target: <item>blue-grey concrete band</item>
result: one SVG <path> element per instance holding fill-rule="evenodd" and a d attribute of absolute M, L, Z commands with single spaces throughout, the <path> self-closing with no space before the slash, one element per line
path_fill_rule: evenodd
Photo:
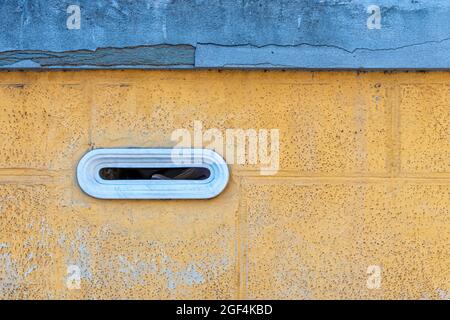
<path fill-rule="evenodd" d="M 0 6 L 0 69 L 53 68 L 142 68 L 288 68 L 311 69 L 450 69 L 450 1 L 445 0 L 260 0 L 83 0 L 2 0 Z M 80 29 L 70 29 L 66 25 L 70 15 L 66 9 L 71 5 L 78 5 L 80 9 Z M 367 21 L 371 16 L 367 8 L 374 5 L 380 7 L 381 19 L 379 28 L 368 28 Z"/>
<path fill-rule="evenodd" d="M 84 155 L 77 167 L 77 178 L 79 186 L 86 194 L 99 199 L 207 199 L 215 197 L 223 191 L 228 183 L 229 177 L 229 170 L 223 158 L 212 150 L 202 149 L 176 149 L 127 148 L 123 149 L 95 149 Z M 100 177 L 99 172 L 102 168 L 171 168 L 200 167 L 207 168 L 210 172 L 208 179 L 202 180 L 105 180 Z"/>

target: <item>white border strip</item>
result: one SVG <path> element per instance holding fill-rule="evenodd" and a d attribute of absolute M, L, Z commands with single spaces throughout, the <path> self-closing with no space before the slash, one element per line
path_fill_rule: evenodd
<path fill-rule="evenodd" d="M 214 151 L 205 149 L 155 149 L 145 148 L 131 149 L 95 149 L 84 155 L 77 166 L 77 178 L 79 186 L 86 194 L 99 199 L 208 199 L 219 195 L 225 188 L 229 179 L 229 171 L 226 163 L 222 157 Z M 207 168 L 210 172 L 210 178 L 203 180 L 104 180 L 99 175 L 100 169 L 108 167 L 132 167 L 145 168 L 168 167 L 174 168 L 187 167 L 200 167 Z"/>

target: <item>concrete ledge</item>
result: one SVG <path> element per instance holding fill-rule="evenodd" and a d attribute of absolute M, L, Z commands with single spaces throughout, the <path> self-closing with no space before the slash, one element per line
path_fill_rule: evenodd
<path fill-rule="evenodd" d="M 440 41 L 417 44 L 396 48 L 376 49 L 361 48 L 350 50 L 334 46 L 302 44 L 291 46 L 276 46 L 270 45 L 261 47 L 249 46 L 232 46 L 198 45 L 196 49 L 195 62 L 195 67 L 216 68 L 277 68 L 332 69 L 447 69 L 450 65 L 450 38 Z"/>
<path fill-rule="evenodd" d="M 274 0 L 270 1 L 256 0 L 237 1 L 233 0 L 146 0 L 131 1 L 43 0 L 28 1 L 6 0 L 0 4 L 0 69 L 31 68 L 238 68 L 371 69 L 449 69 L 450 5 L 449 0 L 339 0 Z M 79 16 L 74 15 L 73 6 L 79 9 Z"/>

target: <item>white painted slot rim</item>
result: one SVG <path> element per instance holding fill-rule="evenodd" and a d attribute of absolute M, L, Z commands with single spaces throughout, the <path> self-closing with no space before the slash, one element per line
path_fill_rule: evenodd
<path fill-rule="evenodd" d="M 79 186 L 86 194 L 99 199 L 209 199 L 217 196 L 225 189 L 229 179 L 229 172 L 227 164 L 221 156 L 212 150 L 204 149 L 172 149 L 150 148 L 125 148 L 119 149 L 114 148 L 110 149 L 95 149 L 85 154 L 79 162 L 77 169 L 77 178 Z M 111 167 L 138 167 L 142 168 L 163 167 L 178 168 L 187 166 L 207 168 L 210 172 L 209 178 L 204 180 L 104 180 L 99 175 L 100 169 Z"/>

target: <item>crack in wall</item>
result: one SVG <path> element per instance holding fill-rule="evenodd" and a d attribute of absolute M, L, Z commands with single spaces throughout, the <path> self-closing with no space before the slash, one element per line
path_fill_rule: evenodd
<path fill-rule="evenodd" d="M 370 51 L 374 52 L 381 51 L 394 51 L 412 47 L 425 45 L 432 44 L 440 44 L 450 40 L 450 37 L 448 37 L 440 40 L 431 40 L 418 43 L 414 43 L 396 47 L 388 48 L 371 48 L 361 47 L 351 50 L 341 46 L 324 44 L 299 43 L 297 44 L 276 44 L 254 45 L 249 43 L 241 44 L 228 44 L 206 43 L 198 43 L 198 45 L 211 46 L 223 47 L 232 48 L 242 48 L 247 47 L 259 49 L 267 48 L 271 47 L 292 48 L 297 48 L 302 46 L 306 46 L 318 48 L 328 48 L 341 50 L 352 55 L 358 51 Z"/>

